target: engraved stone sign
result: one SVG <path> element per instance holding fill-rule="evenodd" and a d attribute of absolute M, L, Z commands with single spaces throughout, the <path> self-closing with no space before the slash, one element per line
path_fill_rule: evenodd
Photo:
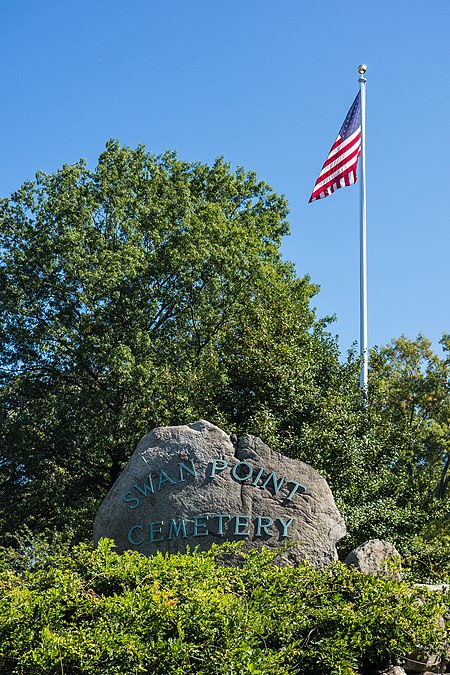
<path fill-rule="evenodd" d="M 337 558 L 335 543 L 346 534 L 345 526 L 325 479 L 310 466 L 300 461 L 288 458 L 272 450 L 256 437 L 247 435 L 234 442 L 225 432 L 204 420 L 183 426 L 156 428 L 141 440 L 126 467 L 113 486 L 98 510 L 94 526 L 95 544 L 102 537 L 113 539 L 119 552 L 130 548 L 149 556 L 158 552 L 184 552 L 187 546 L 207 551 L 213 543 L 243 540 L 243 550 L 265 547 L 278 550 L 287 542 L 295 545 L 280 553 L 280 564 L 294 564 L 307 559 L 317 568 Z"/>

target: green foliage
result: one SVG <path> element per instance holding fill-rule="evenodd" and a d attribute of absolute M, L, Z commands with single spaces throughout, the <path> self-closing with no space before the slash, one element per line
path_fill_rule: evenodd
<path fill-rule="evenodd" d="M 450 496 L 447 490 L 447 474 L 450 461 L 450 360 L 445 356 L 441 358 L 432 352 L 430 342 L 420 335 L 415 341 L 400 337 L 382 349 L 374 350 L 371 355 L 371 392 L 368 422 L 368 447 L 370 455 L 367 459 L 366 489 L 373 493 L 364 495 L 360 508 L 369 510 L 377 523 L 375 530 L 383 536 L 392 538 L 392 533 L 398 533 L 396 538 L 406 551 L 413 536 L 427 536 L 432 529 L 439 532 L 441 538 L 450 533 L 448 515 L 450 508 Z M 448 346 L 445 335 L 442 341 L 444 355 Z M 384 531 L 380 532 L 382 522 Z"/>
<path fill-rule="evenodd" d="M 448 468 L 450 461 L 450 361 L 447 357 L 442 359 L 432 352 L 430 342 L 421 335 L 414 341 L 401 337 L 382 349 L 373 352 L 371 358 L 373 398 L 371 406 L 376 414 L 383 418 L 386 429 L 385 435 L 389 435 L 391 467 L 407 490 L 410 485 L 418 493 L 427 492 L 428 485 L 432 483 L 435 496 L 443 500 L 447 498 Z M 441 342 L 445 352 L 449 347 L 448 336 L 444 336 Z"/>
<path fill-rule="evenodd" d="M 350 532 L 342 544 L 342 554 L 371 537 L 390 539 L 410 560 L 415 573 L 436 576 L 439 564 L 447 575 L 444 543 L 450 535 L 450 429 L 450 336 L 443 335 L 444 358 L 439 358 L 422 335 L 413 341 L 402 337 L 371 353 L 368 408 L 362 407 L 358 381 L 359 359 L 353 354 L 341 365 L 336 344 L 326 331 L 326 320 L 317 320 L 309 302 L 318 289 L 305 277 L 300 279 L 280 255 L 281 238 L 288 233 L 286 202 L 252 172 L 232 168 L 220 158 L 211 166 L 180 161 L 173 152 L 155 158 L 142 147 L 132 151 L 111 140 L 92 171 L 81 161 L 51 174 L 41 173 L 0 204 L 0 532 L 3 543 L 24 524 L 33 532 L 60 532 L 63 541 L 89 539 L 95 509 L 119 474 L 139 439 L 155 426 L 178 424 L 204 418 L 231 432 L 256 434 L 277 451 L 309 462 L 327 477 Z M 431 564 L 421 562 L 421 544 Z"/>
<path fill-rule="evenodd" d="M 404 541 L 403 549 L 404 563 L 403 572 L 406 577 L 425 583 L 450 583 L 450 537 L 448 516 L 435 522 L 431 519 L 423 526 L 417 528 L 416 533 Z"/>
<path fill-rule="evenodd" d="M 72 550 L 72 541 L 90 538 L 94 509 L 117 477 L 140 437 L 155 426 L 183 423 L 203 417 L 233 433 L 255 433 L 276 450 L 311 463 L 328 478 L 350 532 L 341 553 L 374 536 L 391 540 L 403 552 L 405 576 L 423 581 L 450 580 L 450 427 L 450 335 L 443 336 L 444 359 L 435 355 L 425 337 L 396 339 L 389 346 L 371 351 L 369 405 L 362 407 L 358 381 L 359 359 L 352 355 L 340 365 L 336 343 L 326 331 L 326 320 L 317 320 L 309 302 L 318 289 L 281 259 L 279 246 L 287 231 L 287 203 L 252 172 L 234 170 L 220 158 L 211 166 L 180 161 L 172 152 L 155 158 L 141 147 L 134 150 L 109 142 L 94 171 L 82 161 L 50 175 L 41 173 L 0 204 L 0 528 L 3 542 L 14 544 L 0 553 L 0 671 L 18 675 L 110 674 L 290 675 L 296 673 L 355 675 L 371 665 L 381 667 L 416 649 L 441 651 L 445 636 L 442 624 L 447 598 L 392 581 L 358 575 L 338 564 L 320 573 L 307 566 L 278 569 L 268 553 L 245 555 L 240 569 L 218 566 L 217 552 L 147 559 L 133 552 L 118 557 L 105 542 L 96 553 L 84 544 Z"/>
<path fill-rule="evenodd" d="M 384 348 L 372 350 L 370 362 L 369 397 L 367 408 L 362 408 L 353 384 L 358 378 L 359 359 L 351 359 L 344 367 L 333 395 L 328 396 L 315 420 L 303 429 L 304 450 L 313 465 L 327 475 L 347 524 L 350 536 L 342 542 L 343 552 L 371 538 L 387 539 L 395 543 L 404 554 L 410 556 L 418 549 L 411 539 L 423 537 L 429 542 L 429 532 L 434 531 L 436 546 L 442 550 L 442 540 L 450 534 L 450 496 L 447 489 L 450 460 L 450 360 L 447 355 L 449 345 L 448 336 L 443 337 L 444 359 L 434 354 L 429 341 L 420 335 L 416 340 L 398 338 Z M 415 553 L 411 559 L 419 560 Z"/>
<path fill-rule="evenodd" d="M 396 582 L 363 575 L 337 564 L 319 573 L 305 564 L 296 568 L 279 568 L 271 563 L 273 553 L 243 555 L 241 568 L 226 568 L 214 561 L 221 549 L 216 548 L 209 553 L 146 558 L 133 551 L 117 556 L 105 540 L 96 552 L 81 544 L 69 556 L 38 550 L 31 570 L 23 571 L 21 558 L 16 563 L 4 552 L 0 583 L 2 600 L 0 612 L 0 671 L 13 675 L 96 674 L 209 675 L 288 675 L 296 673 L 355 675 L 371 665 L 381 667 L 416 649 L 438 653 L 444 649 L 445 631 L 441 619 L 447 609 L 443 597 Z"/>

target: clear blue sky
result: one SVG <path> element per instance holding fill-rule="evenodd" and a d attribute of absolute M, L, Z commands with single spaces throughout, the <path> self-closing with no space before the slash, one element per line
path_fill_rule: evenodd
<path fill-rule="evenodd" d="M 450 4 L 449 0 L 413 0 L 307 3 L 300 0 L 77 0 L 45 0 L 3 2 L 0 11 L 2 76 L 0 194 L 6 196 L 39 169 L 49 172 L 84 156 L 93 167 L 108 137 L 133 147 L 142 143 L 153 153 L 175 148 L 183 159 L 209 162 L 221 154 L 233 164 L 253 169 L 289 200 L 291 235 L 283 244 L 284 257 L 294 262 L 299 275 L 309 274 L 322 288 L 314 300 L 319 316 L 337 314 L 330 331 L 338 334 L 344 355 L 359 333 L 358 186 L 342 189 L 327 199 L 308 205 L 308 198 L 324 160 L 358 88 L 357 64 L 367 63 L 367 147 L 370 346 L 383 344 L 402 333 L 414 338 L 420 331 L 433 340 L 434 348 L 443 331 L 450 331 L 450 230 L 448 198 L 450 143 Z"/>

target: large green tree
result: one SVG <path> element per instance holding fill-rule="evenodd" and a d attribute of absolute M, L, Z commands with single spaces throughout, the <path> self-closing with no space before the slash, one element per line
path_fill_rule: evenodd
<path fill-rule="evenodd" d="M 83 161 L 50 174 L 39 173 L 0 205 L 0 462 L 1 476 L 0 529 L 13 531 L 23 522 L 33 529 L 70 528 L 80 536 L 88 536 L 96 505 L 112 484 L 141 436 L 155 426 L 188 422 L 201 416 L 236 432 L 252 431 L 288 450 L 304 425 L 314 418 L 340 370 L 336 347 L 308 305 L 317 288 L 306 278 L 300 280 L 280 255 L 281 237 L 288 233 L 286 201 L 250 171 L 234 170 L 220 158 L 211 166 L 180 161 L 173 152 L 154 157 L 142 147 L 132 150 L 110 141 L 93 171 Z"/>

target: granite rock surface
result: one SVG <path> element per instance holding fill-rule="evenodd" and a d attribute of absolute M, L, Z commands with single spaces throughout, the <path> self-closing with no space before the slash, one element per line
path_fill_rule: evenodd
<path fill-rule="evenodd" d="M 307 559 L 314 567 L 321 567 L 337 558 L 335 545 L 346 533 L 345 524 L 335 504 L 333 496 L 325 479 L 309 465 L 286 457 L 268 447 L 258 438 L 253 436 L 231 437 L 208 421 L 201 421 L 181 426 L 156 428 L 141 440 L 126 467 L 100 506 L 94 524 L 94 543 L 103 537 L 113 539 L 118 551 L 133 549 L 149 556 L 159 551 L 166 553 L 185 552 L 187 548 L 204 550 L 226 541 L 243 541 L 243 550 L 265 547 L 279 552 L 278 564 L 296 564 Z"/>

